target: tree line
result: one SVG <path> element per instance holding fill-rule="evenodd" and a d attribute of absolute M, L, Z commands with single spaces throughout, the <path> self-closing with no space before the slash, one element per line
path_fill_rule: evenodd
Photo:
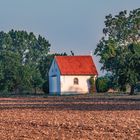
<path fill-rule="evenodd" d="M 47 76 L 49 69 L 51 63 L 55 55 L 66 55 L 66 53 L 58 54 L 49 54 L 50 50 L 50 44 L 48 40 L 41 36 L 36 36 L 31 32 L 29 33 L 25 31 L 17 31 L 12 29 L 12 30 L 6 33 L 2 31 L 0 33 L 0 91 L 1 93 L 6 92 L 23 93 L 21 92 L 37 92 L 37 90 L 42 90 L 43 87 L 44 91 L 48 91 L 48 80 Z"/>

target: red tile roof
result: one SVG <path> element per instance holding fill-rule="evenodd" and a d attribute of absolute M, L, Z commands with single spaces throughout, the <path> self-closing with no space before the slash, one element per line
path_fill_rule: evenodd
<path fill-rule="evenodd" d="M 98 75 L 98 73 L 95 65 L 91 56 L 55 56 L 56 62 L 57 63 L 59 68 L 62 75 Z"/>

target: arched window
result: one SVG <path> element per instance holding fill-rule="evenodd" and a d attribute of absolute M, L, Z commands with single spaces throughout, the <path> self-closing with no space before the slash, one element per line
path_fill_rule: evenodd
<path fill-rule="evenodd" d="M 78 85 L 79 83 L 79 82 L 78 78 L 74 78 L 74 85 Z"/>

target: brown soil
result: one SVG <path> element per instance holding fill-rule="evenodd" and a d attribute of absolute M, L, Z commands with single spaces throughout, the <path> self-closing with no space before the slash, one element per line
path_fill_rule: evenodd
<path fill-rule="evenodd" d="M 0 98 L 0 139 L 3 140 L 57 140 L 94 140 L 92 139 L 107 140 L 129 139 L 140 140 L 140 98 L 121 97 L 113 98 L 115 97 L 104 97 L 82 96 L 70 96 L 64 97 L 58 97 L 36 98 Z"/>

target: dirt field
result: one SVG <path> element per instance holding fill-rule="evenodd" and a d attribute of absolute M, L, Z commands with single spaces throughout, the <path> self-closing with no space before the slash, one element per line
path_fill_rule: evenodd
<path fill-rule="evenodd" d="M 140 96 L 119 96 L 115 97 L 111 96 L 104 97 L 104 96 L 99 97 L 93 96 L 79 96 L 66 96 L 39 98 L 35 97 L 29 98 L 0 98 L 0 140 L 54 140 L 73 140 L 93 140 L 97 139 L 102 140 L 126 139 L 139 140 L 140 138 Z"/>

